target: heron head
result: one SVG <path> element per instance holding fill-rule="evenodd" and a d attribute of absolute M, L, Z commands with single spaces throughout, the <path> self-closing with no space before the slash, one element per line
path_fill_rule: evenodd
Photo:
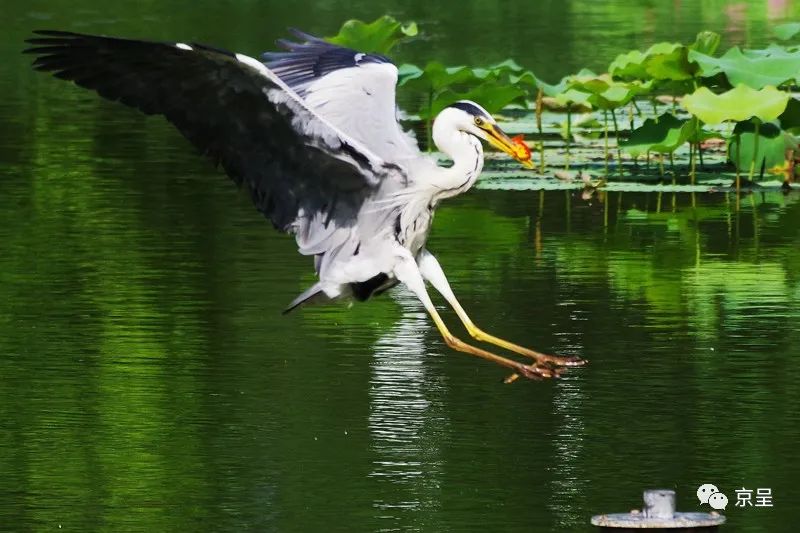
<path fill-rule="evenodd" d="M 456 126 L 460 130 L 473 135 L 488 142 L 492 146 L 507 154 L 528 168 L 533 168 L 530 151 L 520 138 L 510 138 L 497 124 L 494 118 L 482 107 L 477 103 L 467 100 L 462 100 L 450 105 L 446 110 L 454 116 Z"/>

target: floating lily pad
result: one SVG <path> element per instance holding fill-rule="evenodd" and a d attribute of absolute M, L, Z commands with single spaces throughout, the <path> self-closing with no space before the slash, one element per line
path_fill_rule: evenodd
<path fill-rule="evenodd" d="M 789 95 L 770 86 L 757 90 L 745 85 L 740 85 L 735 88 L 718 95 L 705 87 L 701 87 L 692 94 L 685 96 L 682 102 L 682 106 L 691 113 L 707 124 L 718 124 L 729 120 L 742 121 L 755 117 L 765 122 L 776 119 L 786 108 L 789 99 Z"/>
<path fill-rule="evenodd" d="M 796 80 L 800 74 L 800 52 L 792 52 L 785 49 L 779 50 L 781 47 L 772 46 L 762 54 L 754 54 L 752 50 L 746 54 L 737 47 L 730 48 L 722 57 L 717 58 L 692 50 L 689 54 L 690 59 L 698 64 L 702 70 L 702 77 L 710 77 L 723 72 L 732 86 L 736 86 L 740 84 L 744 84 L 755 89 L 760 89 L 767 86 L 777 86 Z"/>

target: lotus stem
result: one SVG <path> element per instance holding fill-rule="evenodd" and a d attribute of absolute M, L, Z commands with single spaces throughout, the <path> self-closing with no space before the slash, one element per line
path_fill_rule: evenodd
<path fill-rule="evenodd" d="M 539 147 L 541 156 L 540 159 L 540 173 L 545 174 L 545 151 L 543 133 L 542 125 L 543 103 L 543 95 L 544 97 L 543 89 L 539 88 L 537 92 L 535 112 L 536 112 L 536 121 L 540 139 Z"/>
<path fill-rule="evenodd" d="M 655 97 L 656 96 L 651 96 L 651 103 L 653 107 L 653 118 L 657 118 L 658 116 L 658 108 L 657 101 Z"/>
<path fill-rule="evenodd" d="M 736 138 L 736 160 L 735 164 L 736 170 L 736 190 L 738 195 L 741 185 L 740 186 L 741 177 L 740 179 L 741 171 L 740 173 L 741 153 L 741 133 L 739 133 Z"/>
<path fill-rule="evenodd" d="M 612 108 L 611 113 L 613 122 L 617 151 L 617 155 L 618 169 L 620 177 L 623 177 L 622 159 L 621 150 L 619 143 L 619 130 L 615 112 Z"/>
<path fill-rule="evenodd" d="M 536 118 L 537 128 L 540 135 L 542 134 L 542 125 L 543 103 L 543 95 L 544 97 L 543 89 L 540 88 L 537 93 L 535 108 L 536 114 Z"/>
<path fill-rule="evenodd" d="M 633 131 L 634 127 L 634 104 L 632 99 L 631 103 L 628 108 L 629 122 L 629 127 L 630 131 Z"/>
<path fill-rule="evenodd" d="M 705 170 L 703 155 L 702 142 L 698 141 L 697 145 L 699 161 L 701 170 Z"/>
<path fill-rule="evenodd" d="M 608 135 L 608 114 L 607 110 L 604 110 L 604 160 L 605 176 L 608 177 L 608 156 L 609 152 Z"/>
<path fill-rule="evenodd" d="M 690 175 L 691 185 L 695 185 L 696 171 L 695 144 L 690 141 Z"/>
<path fill-rule="evenodd" d="M 539 143 L 540 155 L 541 153 L 540 162 L 540 173 L 543 174 L 545 173 L 545 151 L 544 140 L 542 139 Z"/>
<path fill-rule="evenodd" d="M 659 169 L 660 177 L 664 177 L 665 173 L 664 168 L 664 155 L 663 153 L 659 153 Z"/>
<path fill-rule="evenodd" d="M 759 157 L 758 151 L 759 147 L 759 135 L 760 121 L 756 120 L 755 122 L 754 139 L 754 150 L 753 157 L 751 161 L 748 179 L 753 182 L 754 177 L 756 161 Z"/>
<path fill-rule="evenodd" d="M 674 161 L 673 152 L 669 152 L 670 169 L 673 179 L 673 183 L 674 185 L 676 175 L 675 172 Z"/>
<path fill-rule="evenodd" d="M 566 145 L 566 153 L 565 170 L 569 171 L 570 167 L 570 159 L 571 137 L 571 104 L 567 103 L 567 122 Z"/>

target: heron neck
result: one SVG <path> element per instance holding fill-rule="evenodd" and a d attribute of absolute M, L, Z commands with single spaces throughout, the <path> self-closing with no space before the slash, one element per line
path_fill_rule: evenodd
<path fill-rule="evenodd" d="M 434 124 L 433 139 L 436 147 L 454 162 L 450 168 L 442 169 L 440 182 L 434 184 L 439 188 L 449 192 L 444 196 L 451 196 L 469 189 L 474 183 L 482 169 L 484 159 L 481 141 L 474 136 L 458 130 L 437 129 Z"/>

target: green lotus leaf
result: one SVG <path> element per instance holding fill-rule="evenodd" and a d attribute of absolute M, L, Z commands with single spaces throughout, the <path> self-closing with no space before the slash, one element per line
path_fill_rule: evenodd
<path fill-rule="evenodd" d="M 430 110 L 423 110 L 420 117 L 425 119 L 434 117 L 446 107 L 460 100 L 472 100 L 478 102 L 490 113 L 496 113 L 515 101 L 523 102 L 527 92 L 520 87 L 509 85 L 499 85 L 492 81 L 488 81 L 463 92 L 447 89 L 437 94 L 432 103 Z"/>
<path fill-rule="evenodd" d="M 418 34 L 418 28 L 415 22 L 404 24 L 390 16 L 385 15 L 370 23 L 366 23 L 356 19 L 346 21 L 342 26 L 338 34 L 325 39 L 331 43 L 366 52 L 372 52 L 386 54 L 398 43 Z"/>
<path fill-rule="evenodd" d="M 546 96 L 557 98 L 565 93 L 569 90 L 573 83 L 577 83 L 581 81 L 598 77 L 595 73 L 587 69 L 583 69 L 576 74 L 566 76 L 557 83 L 551 85 L 541 80 L 537 80 L 537 86 L 543 91 Z"/>
<path fill-rule="evenodd" d="M 402 65 L 399 69 L 399 85 L 426 92 L 431 91 L 436 92 L 456 85 L 474 83 L 478 81 L 473 69 L 464 66 L 454 67 L 446 67 L 437 61 L 431 61 L 423 69 L 410 65 Z"/>
<path fill-rule="evenodd" d="M 689 49 L 708 55 L 714 55 L 721 41 L 721 35 L 712 31 L 703 31 L 697 34 L 694 44 L 689 45 Z"/>
<path fill-rule="evenodd" d="M 488 68 L 494 71 L 509 71 L 517 73 L 521 73 L 525 70 L 522 66 L 518 64 L 512 59 L 508 59 L 506 60 L 492 65 Z"/>
<path fill-rule="evenodd" d="M 757 176 L 762 166 L 767 169 L 782 165 L 786 157 L 786 150 L 797 146 L 793 136 L 783 131 L 776 125 L 772 123 L 760 124 L 757 137 L 755 130 L 755 124 L 751 121 L 738 123 L 734 130 L 734 134 L 729 141 L 729 158 L 742 172 L 749 169 L 754 160 Z"/>
<path fill-rule="evenodd" d="M 650 48 L 646 54 L 648 56 L 645 62 L 645 69 L 648 75 L 654 79 L 659 80 L 672 80 L 676 81 L 690 79 L 695 76 L 698 67 L 689 60 L 689 49 L 685 46 L 674 43 L 658 43 Z"/>
<path fill-rule="evenodd" d="M 611 63 L 608 68 L 609 73 L 615 78 L 630 79 L 645 79 L 649 78 L 644 65 L 646 58 L 645 54 L 637 50 L 634 50 L 627 53 L 618 55 Z"/>
<path fill-rule="evenodd" d="M 798 51 L 798 47 L 794 46 L 789 47 L 781 45 L 772 42 L 767 48 L 761 49 L 743 49 L 742 54 L 749 58 L 758 59 L 765 57 L 780 58 L 797 58 L 800 54 Z"/>
<path fill-rule="evenodd" d="M 788 103 L 786 108 L 783 113 L 779 117 L 779 121 L 782 129 L 786 131 L 790 131 L 794 133 L 800 132 L 800 100 L 793 98 L 791 98 Z"/>
<path fill-rule="evenodd" d="M 778 90 L 774 87 L 768 86 L 760 90 L 756 90 L 746 85 L 739 85 L 733 89 L 718 95 L 705 87 L 700 87 L 693 93 L 683 98 L 682 105 L 689 112 L 707 124 L 718 124 L 729 120 L 742 121 L 755 117 L 764 122 L 776 119 L 787 107 L 789 95 Z"/>
<path fill-rule="evenodd" d="M 559 105 L 563 107 L 570 105 L 579 104 L 577 105 L 591 106 L 590 99 L 592 95 L 589 93 L 572 89 L 568 89 L 563 92 L 556 94 L 554 98 Z"/>
<path fill-rule="evenodd" d="M 589 94 L 588 102 L 594 107 L 602 109 L 611 110 L 626 104 L 636 97 L 650 92 L 653 83 L 625 82 L 615 81 L 607 74 L 600 75 L 573 77 L 569 83 L 569 90 L 583 92 Z"/>
<path fill-rule="evenodd" d="M 736 46 L 726 52 L 722 57 L 717 58 L 692 50 L 689 54 L 689 59 L 697 63 L 702 71 L 702 77 L 709 77 L 723 72 L 733 87 L 743 83 L 757 90 L 767 86 L 778 86 L 797 79 L 800 72 L 800 52 L 792 53 L 785 51 L 778 54 L 778 48 L 772 47 L 766 51 L 773 51 L 762 55 L 755 55 L 752 51 L 746 54 Z"/>
<path fill-rule="evenodd" d="M 789 40 L 800 32 L 800 23 L 793 22 L 795 23 L 787 23 L 776 26 L 772 29 L 774 34 L 778 39 L 783 40 Z"/>
<path fill-rule="evenodd" d="M 697 71 L 697 66 L 688 61 L 688 48 L 680 43 L 661 42 L 653 45 L 644 52 L 634 51 L 619 55 L 609 66 L 609 73 L 616 78 L 632 80 L 645 80 L 649 79 L 664 80 L 682 80 L 691 79 Z M 698 35 L 698 39 L 694 46 L 701 47 L 705 50 L 711 50 L 716 48 L 713 32 L 705 32 Z"/>
<path fill-rule="evenodd" d="M 696 131 L 696 122 L 692 120 L 682 120 L 667 112 L 654 119 L 652 118 L 646 119 L 642 125 L 631 132 L 629 137 L 619 142 L 621 148 L 635 157 L 642 155 L 648 152 L 671 153 L 688 141 Z"/>

